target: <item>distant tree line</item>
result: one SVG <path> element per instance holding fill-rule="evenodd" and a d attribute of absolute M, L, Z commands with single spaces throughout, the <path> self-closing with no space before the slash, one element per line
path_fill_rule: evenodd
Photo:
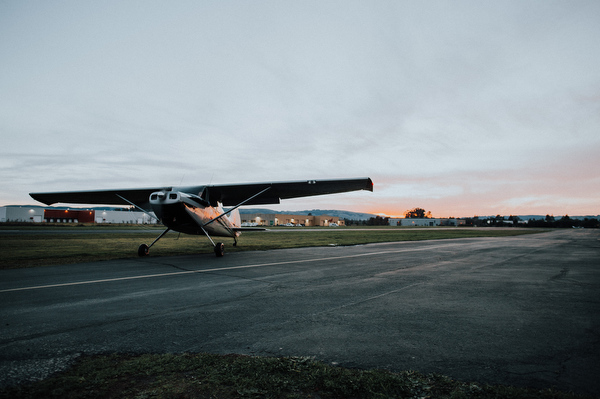
<path fill-rule="evenodd" d="M 575 219 L 571 218 L 567 215 L 564 216 L 557 220 L 552 216 L 546 215 L 545 219 L 537 219 L 539 220 L 530 219 L 528 222 L 527 227 L 545 227 L 568 228 L 596 228 L 600 227 L 600 223 L 598 219 L 593 218 Z"/>
<path fill-rule="evenodd" d="M 600 228 L 600 221 L 595 218 L 583 218 L 585 219 L 572 218 L 566 215 L 559 218 L 549 215 L 542 219 L 535 219 L 523 220 L 518 216 L 511 215 L 507 217 L 500 215 L 490 217 L 480 217 L 464 218 L 465 222 L 465 226 L 478 227 L 516 227 L 571 228 Z M 345 219 L 345 226 L 388 226 L 390 217 L 375 216 L 365 220 Z M 410 212 L 414 215 L 422 215 L 421 211 L 412 212 L 421 208 L 415 208 L 415 210 L 407 211 L 405 215 Z M 425 212 L 425 218 L 431 217 L 431 212 Z"/>
<path fill-rule="evenodd" d="M 465 226 L 490 227 L 505 227 L 509 226 L 528 227 L 565 228 L 599 228 L 600 224 L 599 220 L 594 218 L 577 219 L 571 218 L 567 215 L 557 219 L 553 216 L 547 215 L 542 219 L 530 219 L 526 221 L 522 220 L 517 216 L 512 215 L 507 218 L 500 215 L 494 217 L 482 218 L 476 216 L 472 218 L 466 218 Z"/>

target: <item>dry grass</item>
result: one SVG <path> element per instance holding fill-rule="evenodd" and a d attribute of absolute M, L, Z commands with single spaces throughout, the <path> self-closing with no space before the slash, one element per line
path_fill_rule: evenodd
<path fill-rule="evenodd" d="M 138 246 L 143 243 L 150 243 L 161 233 L 160 229 L 139 229 L 113 226 L 109 229 L 104 227 L 73 226 L 69 229 L 62 227 L 50 227 L 40 228 L 25 226 L 17 229 L 28 229 L 26 234 L 10 233 L 10 227 L 3 226 L 0 238 L 0 269 L 44 266 L 136 257 Z M 240 237 L 238 246 L 232 246 L 234 240 L 227 238 L 221 240 L 226 243 L 227 252 L 335 245 L 352 245 L 381 242 L 406 241 L 479 237 L 490 237 L 509 236 L 534 233 L 540 230 L 507 228 L 487 229 L 465 228 L 432 229 L 392 228 L 365 229 L 339 228 L 322 229 L 300 228 L 275 229 L 264 232 L 246 232 Z M 193 236 L 171 232 L 151 248 L 151 256 L 169 256 L 212 252 L 212 247 L 205 236 Z"/>
<path fill-rule="evenodd" d="M 437 374 L 424 375 L 413 371 L 394 373 L 382 370 L 367 370 L 351 369 L 329 365 L 307 358 L 290 357 L 282 358 L 203 354 L 179 354 L 109 355 L 83 356 L 70 369 L 42 381 L 0 391 L 0 398 L 325 398 L 508 398 L 571 399 L 579 396 L 550 389 L 539 390 L 504 386 L 494 386 L 469 382 L 462 382 Z"/>

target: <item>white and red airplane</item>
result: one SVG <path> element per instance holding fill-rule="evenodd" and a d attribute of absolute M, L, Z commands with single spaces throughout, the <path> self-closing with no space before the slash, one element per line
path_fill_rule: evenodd
<path fill-rule="evenodd" d="M 280 200 L 361 190 L 373 191 L 373 184 L 370 178 L 354 178 L 352 179 L 314 180 L 218 185 L 131 189 L 36 193 L 29 193 L 32 198 L 47 205 L 58 203 L 118 205 L 130 205 L 146 213 L 152 212 L 168 228 L 149 245 L 141 244 L 138 249 L 138 256 L 146 256 L 151 247 L 170 230 L 188 234 L 206 235 L 213 245 L 215 253 L 219 257 L 224 255 L 224 243 L 215 243 L 210 236 L 230 237 L 234 239 L 234 247 L 237 243 L 237 238 L 243 230 L 258 230 L 254 228 L 245 228 L 241 226 L 238 208 L 244 205 L 280 204 Z"/>

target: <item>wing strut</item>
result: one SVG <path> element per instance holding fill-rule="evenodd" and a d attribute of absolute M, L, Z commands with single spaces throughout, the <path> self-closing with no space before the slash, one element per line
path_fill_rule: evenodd
<path fill-rule="evenodd" d="M 225 212 L 205 223 L 202 227 L 204 227 L 213 222 L 217 220 L 243 205 L 248 202 L 262 194 L 271 189 L 271 185 L 263 190 L 247 199 Z"/>
<path fill-rule="evenodd" d="M 118 194 L 114 194 L 118 197 L 124 201 L 128 203 L 134 207 L 147 215 L 152 219 L 159 219 L 155 216 L 157 215 L 153 215 L 144 209 L 120 195 Z"/>
<path fill-rule="evenodd" d="M 215 253 L 217 257 L 222 257 L 224 254 L 224 244 L 221 242 L 215 243 L 207 232 L 204 227 L 228 214 L 241 206 L 271 189 L 271 186 L 269 186 L 264 189 L 243 201 L 238 204 L 232 208 L 214 218 L 200 226 L 201 229 L 211 242 L 213 245 Z M 234 240 L 234 247 L 237 243 L 236 235 L 232 233 Z"/>

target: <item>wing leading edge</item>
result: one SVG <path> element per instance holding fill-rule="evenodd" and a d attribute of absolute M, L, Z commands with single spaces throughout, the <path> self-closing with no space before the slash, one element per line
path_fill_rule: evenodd
<path fill-rule="evenodd" d="M 143 189 L 128 189 L 106 190 L 63 192 L 33 193 L 29 193 L 32 198 L 47 205 L 51 205 L 57 203 L 86 204 L 119 205 L 131 205 L 132 202 L 144 210 L 152 210 L 148 200 L 151 193 L 165 188 L 145 188 Z"/>
<path fill-rule="evenodd" d="M 226 206 L 235 206 L 247 200 L 258 193 L 268 188 L 264 193 L 244 203 L 244 205 L 252 205 L 279 204 L 281 199 L 286 199 L 322 195 L 362 190 L 373 191 L 373 184 L 371 178 L 355 178 L 353 179 L 313 180 L 219 185 L 215 185 L 184 187 L 158 187 L 152 188 L 59 192 L 35 193 L 29 193 L 32 198 L 47 205 L 58 203 L 114 205 L 135 205 L 146 210 L 151 210 L 149 199 L 150 194 L 157 191 L 178 191 L 203 197 L 214 206 L 219 202 Z"/>

